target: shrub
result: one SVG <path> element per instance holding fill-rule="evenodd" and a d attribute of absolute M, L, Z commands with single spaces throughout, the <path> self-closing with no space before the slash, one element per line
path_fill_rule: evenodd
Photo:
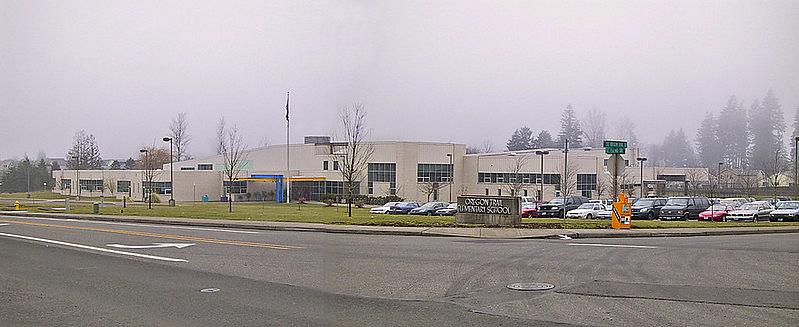
<path fill-rule="evenodd" d="M 153 193 L 150 193 L 149 198 L 150 196 L 150 200 L 148 200 L 145 202 L 159 203 L 161 202 L 160 199 L 157 194 Z"/>

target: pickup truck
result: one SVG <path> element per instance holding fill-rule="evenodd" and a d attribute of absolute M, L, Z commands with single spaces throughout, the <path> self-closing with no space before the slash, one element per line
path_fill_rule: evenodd
<path fill-rule="evenodd" d="M 563 218 L 564 212 L 578 208 L 581 204 L 589 202 L 588 198 L 581 196 L 568 196 L 564 197 L 557 197 L 544 204 L 539 205 L 538 217 L 544 217 Z"/>

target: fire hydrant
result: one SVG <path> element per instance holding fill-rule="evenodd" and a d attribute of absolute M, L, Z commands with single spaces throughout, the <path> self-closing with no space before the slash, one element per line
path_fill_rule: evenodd
<path fill-rule="evenodd" d="M 17 201 L 19 200 L 15 201 L 15 209 L 16 211 L 20 211 L 21 210 L 21 206 L 19 201 Z"/>

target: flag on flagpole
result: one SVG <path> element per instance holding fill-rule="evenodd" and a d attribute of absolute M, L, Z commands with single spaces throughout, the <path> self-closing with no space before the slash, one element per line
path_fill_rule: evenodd
<path fill-rule="evenodd" d="M 287 92 L 287 96 L 286 113 L 286 120 L 289 121 L 289 92 Z"/>

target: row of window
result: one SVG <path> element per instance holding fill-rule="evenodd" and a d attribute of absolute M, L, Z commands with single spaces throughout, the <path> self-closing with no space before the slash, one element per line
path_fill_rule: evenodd
<path fill-rule="evenodd" d="M 246 194 L 247 192 L 247 181 L 223 181 L 223 186 L 225 194 L 231 193 L 232 194 Z"/>
<path fill-rule="evenodd" d="M 541 184 L 541 174 L 535 173 L 492 173 L 480 172 L 478 175 L 478 182 L 487 183 L 507 183 L 512 184 L 516 183 L 527 184 Z M 543 183 L 551 185 L 560 184 L 560 174 L 543 174 Z"/>
<path fill-rule="evenodd" d="M 453 168 L 451 164 L 418 164 L 417 169 L 417 182 L 431 182 L 435 183 L 448 182 L 452 181 L 453 173 Z"/>
<path fill-rule="evenodd" d="M 104 191 L 105 187 L 102 180 L 80 180 L 80 189 L 90 191 Z M 131 189 L 131 181 L 123 180 L 117 180 L 116 183 L 116 192 L 121 193 L 129 193 Z M 63 190 L 72 189 L 72 179 L 67 179 L 61 178 L 61 189 Z M 156 182 L 159 183 L 165 183 L 166 186 L 159 187 L 166 192 L 171 191 L 171 182 Z M 146 182 L 143 182 L 143 185 L 146 185 Z M 169 194 L 167 193 L 160 193 L 163 194 Z"/>
<path fill-rule="evenodd" d="M 323 167 L 322 167 L 324 171 L 330 170 L 330 161 L 325 160 L 324 162 L 323 160 Z M 333 165 L 333 169 L 331 169 L 337 171 L 341 169 L 340 168 L 339 161 L 332 161 Z"/>

